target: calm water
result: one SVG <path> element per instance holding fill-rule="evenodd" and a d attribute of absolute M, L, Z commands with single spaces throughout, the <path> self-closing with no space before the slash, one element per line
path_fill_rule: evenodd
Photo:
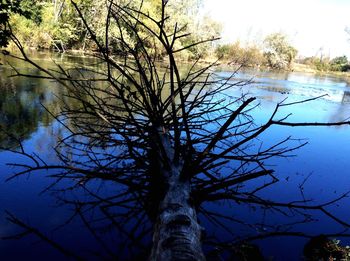
<path fill-rule="evenodd" d="M 281 181 L 260 194 L 281 201 L 299 200 L 303 197 L 298 185 L 302 184 L 304 196 L 313 199 L 315 204 L 327 201 L 350 189 L 349 171 L 350 167 L 350 129 L 347 125 L 340 127 L 273 127 L 260 139 L 266 144 L 271 144 L 291 135 L 295 138 L 306 139 L 310 144 L 295 152 L 296 157 L 285 159 L 277 158 L 270 161 Z M 54 229 L 72 216 L 72 209 L 59 203 L 58 198 L 50 193 L 39 194 L 53 181 L 45 177 L 45 173 L 38 173 L 13 179 L 8 182 L 4 181 L 15 171 L 5 163 L 23 161 L 17 155 L 7 152 L 0 152 L 1 175 L 0 180 L 0 237 L 16 234 L 21 231 L 6 220 L 4 210 L 9 211 L 34 227 L 38 228 L 51 238 L 78 253 L 83 253 L 90 260 L 100 260 L 94 253 L 104 251 L 94 238 L 84 227 L 80 221 L 75 219 L 59 229 Z M 238 78 L 247 79 L 254 77 L 251 85 L 235 90 L 230 94 L 249 93 L 259 98 L 261 104 L 254 114 L 257 121 L 262 123 L 267 119 L 277 103 L 288 97 L 289 102 L 312 98 L 325 94 L 329 95 L 315 101 L 296 105 L 280 112 L 280 117 L 291 112 L 290 121 L 313 122 L 317 121 L 330 122 L 343 120 L 350 116 L 350 86 L 342 79 L 298 73 L 278 73 L 243 71 L 237 75 Z M 0 70 L 0 124 L 1 128 L 21 139 L 25 148 L 29 151 L 34 151 L 45 159 L 55 161 L 55 156 L 50 148 L 55 144 L 57 136 L 63 135 L 58 125 L 47 113 L 44 107 L 54 113 L 59 112 L 60 102 L 54 97 L 62 95 L 63 90 L 54 83 L 46 80 L 19 78 L 8 78 L 13 72 L 9 66 L 1 65 Z M 246 221 L 260 223 L 261 227 L 248 228 L 237 224 L 227 223 L 232 231 L 243 236 L 254 236 L 263 231 L 269 231 L 271 225 L 296 222 L 298 217 L 292 216 L 289 220 L 279 214 L 273 214 L 243 206 L 207 205 L 208 209 L 219 209 L 226 213 L 233 212 L 235 217 Z M 63 256 L 45 243 L 32 236 L 28 236 L 23 240 L 0 241 L 0 260 L 18 260 L 24 257 L 28 260 L 62 260 Z M 305 239 L 290 237 L 280 237 L 258 241 L 266 257 L 274 256 L 276 260 L 300 260 Z M 292 229 L 314 234 L 341 232 L 343 228 L 319 213 L 311 213 L 318 222 L 288 226 Z M 335 206 L 328 208 L 335 215 L 350 222 L 349 199 L 344 199 Z M 89 64 L 93 60 L 63 56 L 54 57 L 67 66 L 71 66 L 75 63 Z M 208 233 L 229 240 L 231 236 L 203 221 Z M 7 147 L 16 145 L 5 135 L 0 132 L 0 147 Z M 48 54 L 40 54 L 35 58 L 43 65 L 50 66 L 51 62 Z M 40 73 L 23 64 L 15 64 L 26 72 L 33 74 Z M 106 232 L 105 237 L 118 241 L 119 236 Z M 108 184 L 95 184 L 106 190 L 110 189 Z M 220 71 L 217 75 L 228 76 L 230 72 Z M 350 240 L 342 239 L 344 243 L 350 244 Z M 287 225 L 280 230 L 288 230 Z"/>

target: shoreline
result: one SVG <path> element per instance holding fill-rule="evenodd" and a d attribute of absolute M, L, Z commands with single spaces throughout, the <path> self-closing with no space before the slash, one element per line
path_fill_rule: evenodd
<path fill-rule="evenodd" d="M 346 72 L 334 71 L 321 71 L 311 67 L 310 65 L 303 64 L 301 63 L 293 62 L 290 69 L 282 70 L 274 70 L 266 66 L 242 66 L 241 69 L 250 69 L 260 71 L 265 71 L 288 72 L 294 72 L 311 74 L 320 76 L 341 78 L 350 84 L 350 71 Z M 59 52 L 55 50 L 47 49 L 43 48 L 25 47 L 29 52 L 48 52 L 58 54 L 73 56 L 79 57 L 92 56 L 100 52 L 92 50 L 72 49 L 68 49 L 64 52 Z M 240 64 L 234 64 L 223 60 L 221 61 L 213 57 L 209 57 L 204 59 L 199 59 L 197 62 L 198 65 L 209 65 L 217 62 L 216 67 L 222 69 L 229 69 L 234 70 L 241 66 Z M 3 51 L 16 52 L 15 48 L 11 46 L 0 49 L 1 53 Z M 188 64 L 193 64 L 194 60 L 179 59 L 181 63 Z"/>

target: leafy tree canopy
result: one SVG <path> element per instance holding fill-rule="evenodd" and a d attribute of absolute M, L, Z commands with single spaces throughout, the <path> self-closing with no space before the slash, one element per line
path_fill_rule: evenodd
<path fill-rule="evenodd" d="M 48 1 L 50 0 L 37 0 L 33 6 L 33 1 L 26 0 L 18 1 L 2 0 L 1 5 L 2 14 L 1 25 L 1 38 L 3 42 L 0 46 L 7 46 L 10 30 L 26 46 L 38 48 L 53 48 L 62 51 L 68 48 L 87 50 L 96 50 L 97 48 L 90 34 L 86 29 L 82 20 L 77 15 L 71 2 L 62 0 Z M 207 16 L 202 17 L 199 13 L 199 8 L 201 4 L 201 0 L 177 0 L 168 2 L 168 7 L 165 14 L 170 20 L 168 24 L 172 26 L 176 25 L 180 32 L 186 33 L 188 37 L 181 38 L 176 44 L 176 48 L 180 49 L 187 46 L 191 46 L 187 51 L 182 53 L 183 59 L 194 58 L 200 58 L 208 55 L 213 51 L 214 45 L 208 39 L 216 38 L 220 35 L 221 29 L 221 25 Z M 105 41 L 105 24 L 108 15 L 106 11 L 106 1 L 77 0 L 75 2 L 80 9 L 82 14 L 88 23 L 91 24 L 98 40 Z M 120 0 L 120 4 L 127 5 L 133 9 L 139 9 L 148 14 L 149 16 L 159 20 L 161 16 L 161 1 L 150 0 L 140 1 L 134 1 Z M 126 27 L 121 24 L 119 28 L 115 25 L 110 25 L 109 32 L 110 51 L 113 52 L 121 48 L 117 47 L 118 38 L 121 32 L 131 40 L 133 38 Z M 158 50 L 162 48 L 157 43 L 152 37 L 144 40 L 147 47 L 153 50 Z M 152 28 L 153 24 L 150 23 L 146 17 L 139 18 Z M 136 30 L 140 30 L 141 35 L 148 35 L 140 25 Z M 203 41 L 203 45 L 193 45 L 193 43 Z M 160 58 L 165 54 L 157 53 Z"/>
<path fill-rule="evenodd" d="M 0 47 L 6 47 L 8 44 L 8 39 L 11 33 L 11 28 L 9 24 L 9 21 L 12 14 L 17 14 L 24 17 L 28 19 L 32 19 L 37 24 L 41 22 L 40 9 L 40 5 L 37 5 L 39 1 L 17 0 L 1 0 L 0 3 Z"/>
<path fill-rule="evenodd" d="M 287 36 L 281 33 L 274 33 L 267 36 L 264 41 L 265 46 L 265 50 L 264 54 L 267 60 L 270 67 L 276 69 L 286 69 L 290 67 L 292 62 L 296 56 L 297 51 L 289 42 Z"/>

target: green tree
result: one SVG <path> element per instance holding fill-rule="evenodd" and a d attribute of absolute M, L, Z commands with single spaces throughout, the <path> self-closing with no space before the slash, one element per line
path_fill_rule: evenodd
<path fill-rule="evenodd" d="M 345 56 L 339 56 L 332 59 L 329 58 L 331 57 L 315 57 L 315 56 L 304 58 L 301 62 L 305 64 L 309 65 L 320 71 L 340 71 L 344 72 L 350 69 L 348 58 L 344 55 Z"/>
<path fill-rule="evenodd" d="M 262 52 L 258 47 L 253 45 L 244 47 L 242 47 L 240 42 L 236 41 L 235 43 L 231 44 L 227 44 L 218 46 L 215 51 L 217 58 L 227 61 L 232 64 L 238 64 L 246 66 L 253 66 L 251 67 L 259 66 L 265 64 L 265 58 Z"/>
<path fill-rule="evenodd" d="M 11 28 L 9 22 L 10 18 L 12 14 L 18 14 L 27 18 L 32 18 L 30 17 L 34 16 L 36 20 L 36 13 L 32 13 L 31 10 L 33 7 L 33 5 L 28 5 L 28 1 L 24 1 L 16 0 L 13 1 L 9 0 L 1 0 L 0 3 L 0 47 L 6 47 L 8 44 L 8 38 L 10 37 L 11 33 Z"/>
<path fill-rule="evenodd" d="M 189 58 L 192 59 L 202 58 L 210 56 L 214 53 L 216 45 L 213 39 L 217 39 L 220 37 L 222 29 L 222 25 L 208 16 L 204 16 L 188 29 L 191 33 L 187 40 L 182 39 L 181 43 L 184 47 L 190 45 L 193 43 L 197 43 L 201 42 L 203 44 L 198 44 L 188 49 L 189 51 Z"/>
<path fill-rule="evenodd" d="M 86 29 L 81 18 L 77 17 L 73 6 L 70 1 L 60 0 L 51 1 L 47 0 L 36 1 L 34 6 L 31 1 L 27 0 L 14 2 L 6 0 L 2 5 L 2 12 L 4 16 L 3 23 L 4 32 L 9 35 L 8 29 L 10 24 L 17 38 L 26 46 L 41 48 L 53 48 L 62 51 L 68 48 L 96 50 L 97 48 L 92 39 L 92 37 Z M 171 21 L 171 25 L 177 24 L 178 28 L 182 28 L 182 31 L 190 32 L 190 37 L 180 39 L 176 44 L 178 49 L 196 42 L 213 38 L 218 36 L 221 30 L 219 24 L 208 17 L 199 18 L 199 8 L 201 0 L 177 0 L 169 3 L 166 14 Z M 107 16 L 106 1 L 102 0 L 95 1 L 89 0 L 84 1 L 80 0 L 76 2 L 85 20 L 92 25 L 95 35 L 99 41 L 105 42 L 105 20 L 99 18 Z M 126 5 L 133 9 L 138 8 L 153 17 L 159 19 L 161 15 L 161 1 L 151 0 L 146 0 L 141 3 L 137 1 L 120 0 L 119 3 Z M 202 57 L 209 54 L 213 48 L 213 44 L 209 41 L 200 46 L 194 45 L 181 55 L 185 57 L 193 58 Z M 123 31 L 126 36 L 128 33 L 122 22 L 119 27 L 114 24 L 110 24 L 108 37 L 110 43 L 109 47 L 110 51 L 118 50 L 118 38 Z M 162 49 L 152 37 L 149 37 L 142 27 L 137 26 L 141 37 L 148 36 L 144 40 L 149 49 Z M 141 20 L 155 29 L 154 25 L 149 22 L 144 16 Z M 157 55 L 160 57 L 164 54 L 158 53 Z M 131 36 L 128 40 L 132 40 Z"/>
<path fill-rule="evenodd" d="M 350 67 L 349 62 L 347 58 L 347 56 L 343 55 L 345 56 L 340 56 L 333 58 L 330 62 L 330 69 L 333 71 L 343 71 L 341 72 L 347 71 Z"/>
<path fill-rule="evenodd" d="M 287 36 L 281 33 L 274 33 L 269 35 L 264 39 L 264 43 L 265 47 L 264 56 L 265 56 L 269 66 L 274 69 L 289 69 L 293 60 L 296 57 L 297 51 L 293 46 L 291 46 L 287 38 Z"/>
<path fill-rule="evenodd" d="M 86 29 L 82 20 L 76 13 L 71 2 L 63 0 L 44 0 L 36 1 L 34 6 L 30 0 L 18 1 L 13 3 L 6 0 L 1 12 L 6 16 L 4 26 L 10 22 L 12 29 L 19 40 L 26 46 L 38 48 L 53 48 L 62 51 L 68 48 L 95 50 L 97 49 L 92 37 Z M 218 37 L 221 31 L 221 26 L 210 18 L 206 16 L 199 18 L 199 7 L 201 4 L 201 0 L 178 0 L 169 2 L 166 13 L 172 24 L 176 24 L 177 28 L 183 28 L 179 32 L 191 33 L 189 37 L 179 39 L 175 44 L 178 49 L 191 45 L 196 42 L 203 42 L 203 45 L 194 45 L 181 54 L 183 59 L 204 57 L 212 52 L 214 46 L 212 42 L 206 40 Z M 92 25 L 95 35 L 99 41 L 105 42 L 105 25 L 108 14 L 107 15 L 106 1 L 102 0 L 93 1 L 91 0 L 75 0 L 85 20 Z M 140 8 L 142 11 L 155 18 L 160 19 L 161 15 L 161 1 L 154 0 L 134 1 L 120 0 L 119 3 L 134 9 Z M 120 25 L 110 24 L 108 37 L 110 51 L 115 51 L 119 49 L 117 40 L 122 32 L 131 42 L 133 38 L 130 34 L 133 34 L 121 23 Z M 161 50 L 161 46 L 157 45 L 157 41 L 152 37 L 147 36 L 147 32 L 139 25 L 137 29 L 142 37 L 146 37 L 144 41 L 147 47 L 151 49 Z M 145 17 L 141 17 L 141 21 L 154 29 L 157 29 Z M 157 53 L 157 57 L 162 57 L 164 53 Z M 5 32 L 9 34 L 7 25 Z M 25 14 L 23 17 L 23 10 L 27 10 Z"/>

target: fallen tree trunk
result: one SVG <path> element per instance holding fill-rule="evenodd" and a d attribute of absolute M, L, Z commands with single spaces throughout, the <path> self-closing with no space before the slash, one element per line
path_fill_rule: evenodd
<path fill-rule="evenodd" d="M 201 229 L 197 219 L 196 211 L 190 203 L 190 186 L 188 182 L 182 182 L 179 177 L 180 172 L 178 168 L 174 169 L 170 176 L 169 188 L 165 195 L 164 200 L 160 203 L 159 214 L 155 227 L 153 237 L 153 245 L 151 253 L 150 260 L 154 261 L 177 260 L 205 260 L 201 246 Z"/>
<path fill-rule="evenodd" d="M 164 198 L 160 202 L 153 235 L 153 243 L 151 253 L 149 260 L 154 261 L 187 260 L 205 260 L 201 245 L 201 227 L 198 223 L 197 215 L 195 207 L 191 203 L 190 197 L 191 191 L 190 181 L 181 179 L 181 175 L 183 168 L 183 163 L 172 163 L 166 168 L 162 167 L 160 171 L 165 182 Z M 165 134 L 161 134 L 161 141 L 169 159 L 173 159 L 174 151 L 169 140 L 169 137 Z"/>

